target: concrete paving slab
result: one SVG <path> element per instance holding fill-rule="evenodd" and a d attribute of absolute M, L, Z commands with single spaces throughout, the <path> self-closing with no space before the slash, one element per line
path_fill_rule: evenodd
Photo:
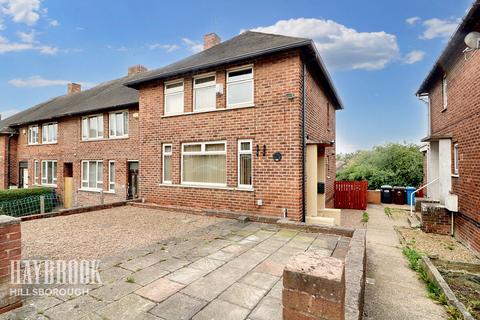
<path fill-rule="evenodd" d="M 192 320 L 241 320 L 245 319 L 249 312 L 249 310 L 222 300 L 214 300 L 201 311 L 194 316 Z"/>
<path fill-rule="evenodd" d="M 105 319 L 113 319 L 132 320 L 136 320 L 143 314 L 155 306 L 155 303 L 154 303 L 135 294 L 129 294 L 119 300 L 108 305 L 103 308 L 96 311 L 99 315 Z"/>
<path fill-rule="evenodd" d="M 170 272 L 161 268 L 163 267 L 158 263 L 143 269 L 130 275 L 134 280 L 134 282 L 140 285 L 144 286 L 164 276 Z"/>
<path fill-rule="evenodd" d="M 111 283 L 126 277 L 133 273 L 132 272 L 131 270 L 127 270 L 119 267 L 113 267 L 106 270 L 102 271 L 99 272 L 102 283 L 105 284 Z"/>
<path fill-rule="evenodd" d="M 90 292 L 89 294 L 94 297 L 100 300 L 107 302 L 112 302 L 118 300 L 124 296 L 140 288 L 141 286 L 137 284 L 133 283 L 126 282 L 125 280 L 120 280 L 113 283 L 108 284 L 101 287 Z"/>
<path fill-rule="evenodd" d="M 257 272 L 250 272 L 250 273 L 240 280 L 240 282 L 266 290 L 270 290 L 279 279 L 280 278 L 269 274 L 268 274 Z"/>
<path fill-rule="evenodd" d="M 150 254 L 145 256 L 134 258 L 128 261 L 121 264 L 120 267 L 130 270 L 134 272 L 141 270 L 152 265 L 161 261 L 162 259 L 155 255 Z"/>
<path fill-rule="evenodd" d="M 161 278 L 135 291 L 135 293 L 143 297 L 157 302 L 161 302 L 177 292 L 183 288 L 184 288 L 184 285 L 164 278 Z"/>
<path fill-rule="evenodd" d="M 224 264 L 225 264 L 225 261 L 215 259 L 211 259 L 206 257 L 200 259 L 189 265 L 190 268 L 193 268 L 201 270 L 207 271 L 207 273 L 212 271 L 218 268 Z"/>
<path fill-rule="evenodd" d="M 159 262 L 158 264 L 158 268 L 168 271 L 172 272 L 185 266 L 191 263 L 192 262 L 184 259 L 180 259 L 172 258 L 165 261 Z"/>
<path fill-rule="evenodd" d="M 106 305 L 106 302 L 98 300 L 90 296 L 81 296 L 58 305 L 45 311 L 45 315 L 50 319 L 55 320 L 63 320 L 67 319 L 72 320 L 79 319 L 84 316 Z"/>
<path fill-rule="evenodd" d="M 219 299 L 249 309 L 253 309 L 263 297 L 267 291 L 267 290 L 251 286 L 241 283 L 235 283 L 219 296 Z"/>
<path fill-rule="evenodd" d="M 189 267 L 185 267 L 180 269 L 179 269 L 171 274 L 169 274 L 166 278 L 171 280 L 182 284 L 187 285 L 200 278 L 206 274 L 208 273 L 208 271 Z"/>
<path fill-rule="evenodd" d="M 190 319 L 204 307 L 208 303 L 202 300 L 196 299 L 181 293 L 176 293 L 149 311 L 153 314 L 162 318 L 166 320 L 185 320 Z"/>
<path fill-rule="evenodd" d="M 282 305 L 281 300 L 277 299 L 268 296 L 261 300 L 259 304 L 252 312 L 249 316 L 250 319 L 255 320 L 283 320 L 282 313 Z"/>

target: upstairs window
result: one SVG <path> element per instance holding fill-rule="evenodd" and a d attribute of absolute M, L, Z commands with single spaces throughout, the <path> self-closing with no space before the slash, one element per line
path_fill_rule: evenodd
<path fill-rule="evenodd" d="M 164 100 L 165 106 L 165 115 L 170 115 L 183 113 L 184 109 L 184 84 L 182 79 L 181 81 L 171 82 L 165 83 L 165 102 Z"/>
<path fill-rule="evenodd" d="M 227 72 L 227 107 L 236 107 L 249 106 L 253 105 L 254 95 L 253 74 L 253 70 L 252 66 L 247 68 L 239 69 L 232 70 Z"/>
<path fill-rule="evenodd" d="M 38 127 L 37 125 L 33 125 L 28 127 L 28 144 L 38 144 Z"/>
<path fill-rule="evenodd" d="M 114 112 L 110 113 L 109 118 L 109 126 L 110 138 L 121 138 L 128 137 L 128 111 L 121 111 L 119 112 Z"/>
<path fill-rule="evenodd" d="M 453 174 L 455 175 L 459 175 L 459 160 L 458 143 L 454 144 L 454 163 Z"/>
<path fill-rule="evenodd" d="M 42 185 L 55 186 L 56 186 L 57 180 L 57 161 L 53 160 L 45 160 L 47 161 L 42 161 L 42 170 L 41 174 L 42 180 Z"/>
<path fill-rule="evenodd" d="M 93 161 L 82 161 L 82 189 L 88 190 L 99 191 L 103 189 L 103 162 L 100 160 Z"/>
<path fill-rule="evenodd" d="M 42 125 L 42 143 L 46 144 L 51 143 L 56 143 L 57 141 L 58 127 L 57 123 L 51 123 L 47 124 Z"/>
<path fill-rule="evenodd" d="M 215 75 L 211 75 L 207 76 L 198 77 L 194 78 L 194 110 L 196 111 L 211 110 L 216 108 L 216 79 Z"/>
<path fill-rule="evenodd" d="M 226 186 L 226 142 L 209 142 L 207 143 L 193 143 L 183 144 L 182 149 L 182 183 L 186 184 L 197 185 L 220 186 Z"/>
<path fill-rule="evenodd" d="M 92 116 L 87 116 L 82 118 L 82 140 L 92 140 L 99 139 L 103 138 L 103 115 L 96 115 Z"/>
<path fill-rule="evenodd" d="M 446 109 L 448 105 L 448 89 L 447 85 L 448 85 L 447 77 L 445 74 L 444 77 L 442 79 L 442 93 L 443 105 L 443 109 Z"/>

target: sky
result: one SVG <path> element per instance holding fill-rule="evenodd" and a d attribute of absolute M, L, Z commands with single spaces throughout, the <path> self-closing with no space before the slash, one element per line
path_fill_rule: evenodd
<path fill-rule="evenodd" d="M 224 41 L 246 30 L 251 30 L 310 38 L 314 40 L 346 109 L 337 112 L 337 152 L 352 152 L 388 142 L 418 142 L 427 132 L 427 107 L 413 95 L 438 57 L 463 16 L 471 5 L 472 0 L 365 0 L 227 1 L 187 1 L 121 0 L 109 1 L 0 0 L 0 113 L 3 118 L 41 102 L 66 93 L 66 83 L 79 82 L 85 88 L 126 75 L 129 66 L 141 64 L 150 69 L 158 68 L 202 50 L 202 35 L 215 31 Z"/>

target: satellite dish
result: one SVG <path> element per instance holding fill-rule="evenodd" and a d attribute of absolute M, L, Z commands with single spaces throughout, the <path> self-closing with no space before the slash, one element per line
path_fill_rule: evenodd
<path fill-rule="evenodd" d="M 469 48 L 473 50 L 476 49 L 480 49 L 480 33 L 478 32 L 469 32 L 471 33 L 467 34 L 464 40 L 466 44 Z"/>

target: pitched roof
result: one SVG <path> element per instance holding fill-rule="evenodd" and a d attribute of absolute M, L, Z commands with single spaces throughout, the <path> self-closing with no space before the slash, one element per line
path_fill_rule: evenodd
<path fill-rule="evenodd" d="M 480 0 L 475 0 L 469 11 L 465 16 L 450 39 L 446 47 L 437 60 L 427 76 L 422 83 L 416 93 L 418 95 L 426 94 L 436 79 L 446 73 L 450 66 L 466 47 L 464 40 L 465 36 L 472 31 L 480 29 Z"/>
<path fill-rule="evenodd" d="M 174 76 L 217 66 L 228 63 L 239 61 L 289 49 L 297 48 L 301 48 L 308 57 L 307 61 L 316 68 L 316 75 L 327 85 L 325 86 L 327 93 L 332 99 L 333 104 L 338 108 L 343 108 L 341 101 L 334 87 L 330 77 L 320 57 L 312 40 L 304 38 L 293 37 L 249 31 L 247 31 L 239 35 L 205 50 L 184 59 L 161 68 L 145 72 L 134 76 L 126 82 L 127 86 L 138 88 L 141 84 Z"/>
<path fill-rule="evenodd" d="M 124 86 L 124 84 L 130 77 L 123 77 L 118 79 L 106 82 L 87 90 L 76 93 L 68 94 L 54 98 L 48 101 L 41 103 L 1 121 L 0 122 L 0 133 L 9 133 L 13 132 L 12 127 L 25 124 L 53 120 L 62 117 L 87 113 L 133 105 L 138 103 L 138 91 L 134 89 Z"/>

